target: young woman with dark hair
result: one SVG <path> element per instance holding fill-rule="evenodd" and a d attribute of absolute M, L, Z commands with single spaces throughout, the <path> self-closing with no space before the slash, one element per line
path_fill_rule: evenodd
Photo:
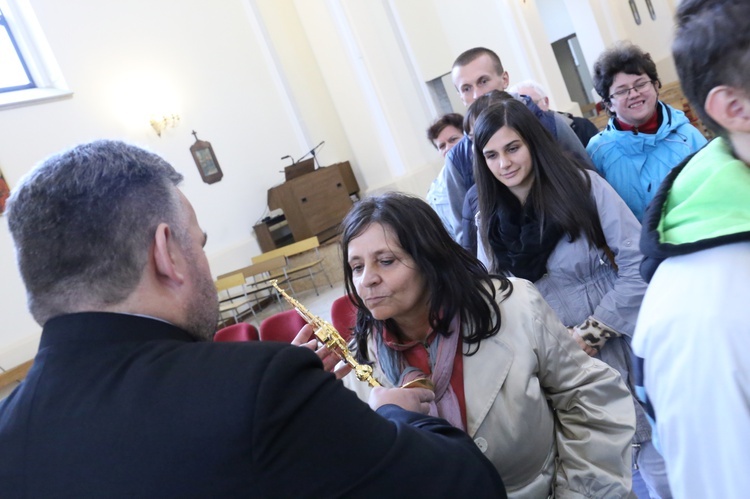
<path fill-rule="evenodd" d="M 450 237 L 432 209 L 421 199 L 401 194 L 391 193 L 359 201 L 345 218 L 341 240 L 346 288 L 357 309 L 354 342 L 358 361 L 373 363 L 374 375 L 385 387 L 400 386 L 418 378 L 429 378 L 434 385 L 435 399 L 430 412 L 467 431 L 500 472 L 510 498 L 546 498 L 553 494 L 589 497 L 627 497 L 630 491 L 629 444 L 635 427 L 631 400 L 617 372 L 584 354 L 530 282 L 488 274 L 484 266 Z M 369 387 L 350 376 L 343 381 L 366 399 Z"/>
<path fill-rule="evenodd" d="M 492 271 L 531 280 L 583 350 L 590 355 L 598 357 L 619 371 L 631 390 L 633 386 L 630 374 L 630 342 L 646 286 L 639 274 L 641 255 L 638 249 L 640 225 L 621 198 L 598 174 L 586 170 L 574 159 L 563 152 L 545 129 L 523 105 L 511 99 L 492 104 L 480 114 L 474 125 L 475 174 L 479 203 L 479 255 Z M 642 469 L 650 489 L 668 493 L 664 463 L 652 445 L 649 423 L 639 404 L 633 399 L 636 408 L 637 426 L 634 443 L 634 470 Z"/>

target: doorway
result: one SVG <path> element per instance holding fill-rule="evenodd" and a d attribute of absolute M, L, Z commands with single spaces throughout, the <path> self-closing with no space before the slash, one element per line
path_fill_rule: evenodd
<path fill-rule="evenodd" d="M 576 35 L 572 34 L 552 43 L 552 48 L 569 94 L 572 101 L 577 102 L 583 110 L 589 108 L 594 101 L 591 93 L 593 90 L 593 82 Z"/>

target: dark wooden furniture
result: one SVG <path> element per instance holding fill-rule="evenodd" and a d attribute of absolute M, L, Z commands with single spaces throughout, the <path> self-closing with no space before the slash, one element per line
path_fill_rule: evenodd
<path fill-rule="evenodd" d="M 315 167 L 314 158 L 309 158 L 309 159 L 298 162 L 292 165 L 288 166 L 284 169 L 285 176 L 285 180 L 288 181 L 298 177 L 314 171 Z"/>
<path fill-rule="evenodd" d="M 283 213 L 275 217 L 266 219 L 253 227 L 257 239 L 262 252 L 267 252 L 282 246 L 290 244 L 295 241 L 285 217 Z"/>
<path fill-rule="evenodd" d="M 353 173 L 349 161 L 320 168 L 304 175 L 294 178 L 268 190 L 268 206 L 270 210 L 281 209 L 284 213 L 295 242 L 315 236 L 324 241 L 336 235 L 338 230 L 338 226 L 353 204 L 351 196 L 359 193 L 359 186 Z M 272 249 L 261 248 L 264 252 Z"/>

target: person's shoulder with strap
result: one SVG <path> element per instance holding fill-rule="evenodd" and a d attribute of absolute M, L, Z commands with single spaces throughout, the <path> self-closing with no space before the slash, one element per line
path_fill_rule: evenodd
<path fill-rule="evenodd" d="M 511 93 L 512 96 L 518 100 L 524 103 L 529 110 L 539 119 L 542 124 L 553 136 L 556 140 L 558 138 L 557 129 L 557 123 L 554 112 L 550 111 L 543 111 L 529 96 Z"/>

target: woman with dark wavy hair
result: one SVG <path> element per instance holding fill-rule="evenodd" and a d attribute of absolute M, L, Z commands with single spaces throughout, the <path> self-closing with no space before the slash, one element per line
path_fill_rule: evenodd
<path fill-rule="evenodd" d="M 634 415 L 628 393 L 615 370 L 584 354 L 531 283 L 524 280 L 488 274 L 483 264 L 450 237 L 435 212 L 421 199 L 395 192 L 358 201 L 344 220 L 341 240 L 347 293 L 358 309 L 353 334 L 357 360 L 374 364 L 374 375 L 384 386 L 397 387 L 419 378 L 429 378 L 436 395 L 429 412 L 466 431 L 498 469 L 510 498 L 546 498 L 555 493 L 564 496 L 566 490 L 587 497 L 627 497 L 630 491 L 629 445 L 634 429 Z M 366 400 L 369 387 L 348 375 L 344 382 Z"/>
<path fill-rule="evenodd" d="M 479 256 L 491 270 L 532 281 L 583 350 L 617 369 L 632 392 L 633 385 L 630 373 L 631 340 L 646 287 L 638 272 L 642 256 L 639 250 L 640 225 L 628 207 L 607 182 L 594 172 L 588 171 L 572 157 L 566 155 L 526 107 L 512 100 L 505 100 L 491 105 L 479 114 L 474 126 L 475 174 L 479 203 Z M 650 425 L 639 403 L 634 399 L 637 427 L 633 443 L 634 484 L 639 483 L 643 475 L 654 497 L 669 497 L 664 462 L 651 443 Z"/>

